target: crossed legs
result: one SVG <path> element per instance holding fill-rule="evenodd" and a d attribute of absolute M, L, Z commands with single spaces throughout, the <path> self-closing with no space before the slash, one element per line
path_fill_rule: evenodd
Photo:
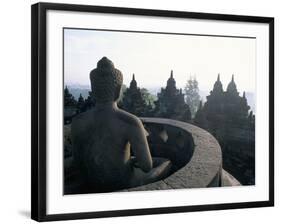
<path fill-rule="evenodd" d="M 151 183 L 157 181 L 166 177 L 169 175 L 171 168 L 172 165 L 170 160 L 160 157 L 152 157 L 153 161 L 153 166 L 152 170 L 146 173 L 139 168 L 135 167 L 134 168 L 132 177 L 130 183 L 130 187 L 134 187 Z"/>

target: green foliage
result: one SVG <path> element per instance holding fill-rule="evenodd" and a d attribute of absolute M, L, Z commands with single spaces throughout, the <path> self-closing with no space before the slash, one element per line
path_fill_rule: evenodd
<path fill-rule="evenodd" d="M 190 77 L 190 79 L 188 80 L 184 89 L 185 93 L 185 102 L 189 105 L 191 114 L 193 118 L 195 114 L 198 109 L 200 102 L 200 97 L 199 92 L 198 81 L 194 78 Z"/>
<path fill-rule="evenodd" d="M 145 101 L 146 105 L 149 105 L 153 108 L 155 108 L 155 104 L 154 103 L 157 99 L 157 97 L 156 96 L 151 94 L 147 89 L 143 88 L 140 89 L 142 96 L 142 97 Z"/>
<path fill-rule="evenodd" d="M 67 85 L 64 90 L 64 106 L 67 107 L 75 107 L 77 106 L 77 102 L 74 97 L 69 91 Z"/>
<path fill-rule="evenodd" d="M 83 97 L 82 98 L 82 94 L 81 93 L 78 99 L 77 108 L 79 113 L 86 111 L 85 110 L 85 101 Z"/>

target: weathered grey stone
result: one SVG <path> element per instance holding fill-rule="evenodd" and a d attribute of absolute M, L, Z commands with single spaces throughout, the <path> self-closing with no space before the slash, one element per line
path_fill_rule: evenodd
<path fill-rule="evenodd" d="M 252 110 L 249 114 L 250 108 L 248 104 L 245 91 L 242 96 L 240 96 L 234 81 L 234 76 L 232 76 L 232 81 L 228 84 L 226 92 L 224 91 L 219 76 L 214 85 L 213 89 L 207 97 L 207 101 L 202 106 L 202 102 L 194 118 L 195 124 L 207 130 L 214 135 L 222 147 L 223 157 L 223 167 L 240 181 L 244 185 L 251 185 L 255 184 L 255 117 Z"/>
<path fill-rule="evenodd" d="M 76 177 L 83 182 L 83 192 L 105 192 L 149 183 L 165 177 L 169 174 L 171 163 L 168 159 L 152 158 L 150 152 L 146 136 L 146 132 L 139 118 L 118 108 L 116 102 L 119 96 L 123 80 L 122 73 L 116 69 L 111 61 L 104 57 L 98 62 L 97 67 L 90 74 L 93 95 L 96 101 L 96 105 L 93 109 L 78 115 L 72 120 L 71 129 L 71 133 L 73 164 L 73 168 L 69 165 L 65 172 L 65 177 L 71 177 L 67 170 L 77 171 Z M 81 193 L 82 189 L 73 190 L 69 193 Z M 131 156 L 131 150 L 134 154 L 134 157 Z"/>
<path fill-rule="evenodd" d="M 222 155 L 220 147 L 217 141 L 211 134 L 204 130 L 200 128 L 190 124 L 183 122 L 173 120 L 169 119 L 157 118 L 141 118 L 145 125 L 148 126 L 148 124 L 160 125 L 168 125 L 173 127 L 184 131 L 191 134 L 194 146 L 193 150 L 193 154 L 189 162 L 184 166 L 178 170 L 168 177 L 160 181 L 145 186 L 129 189 L 129 191 L 145 189 L 153 190 L 160 186 L 164 187 L 165 189 L 196 188 L 200 188 L 212 186 L 221 186 L 220 180 L 221 174 L 222 159 Z M 162 185 L 164 181 L 165 185 Z"/>

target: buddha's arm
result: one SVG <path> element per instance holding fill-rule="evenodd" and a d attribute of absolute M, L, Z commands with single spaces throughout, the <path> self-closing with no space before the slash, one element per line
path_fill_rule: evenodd
<path fill-rule="evenodd" d="M 149 148 L 145 133 L 146 133 L 141 121 L 136 121 L 132 128 L 133 129 L 129 131 L 130 133 L 129 141 L 131 145 L 133 151 L 136 158 L 135 158 L 137 162 L 137 166 L 143 170 L 145 172 L 149 172 L 152 168 L 152 159 Z"/>

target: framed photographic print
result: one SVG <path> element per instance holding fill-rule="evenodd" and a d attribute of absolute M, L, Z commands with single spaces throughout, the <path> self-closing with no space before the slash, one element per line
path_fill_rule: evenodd
<path fill-rule="evenodd" d="M 144 9 L 44 3 L 39 3 L 32 6 L 32 213 L 32 220 L 45 221 L 153 214 L 273 206 L 274 200 L 274 18 Z"/>

